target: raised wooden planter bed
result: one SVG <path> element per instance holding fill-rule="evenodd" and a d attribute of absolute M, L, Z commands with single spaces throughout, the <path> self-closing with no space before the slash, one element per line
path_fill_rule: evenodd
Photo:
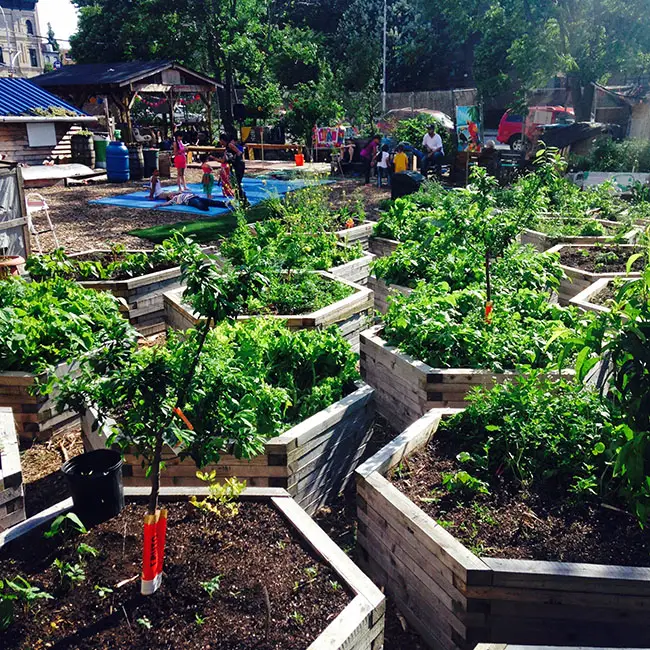
<path fill-rule="evenodd" d="M 24 492 L 19 447 L 13 416 L 12 408 L 0 407 L 0 532 L 24 520 L 25 515 Z"/>
<path fill-rule="evenodd" d="M 81 285 L 91 289 L 110 292 L 115 296 L 124 300 L 128 308 L 125 313 L 131 323 L 145 336 L 151 335 L 165 330 L 165 314 L 163 300 L 163 293 L 181 286 L 181 276 L 180 265 L 171 268 L 124 280 L 104 280 L 82 281 Z M 71 258 L 96 253 L 110 253 L 109 250 L 94 249 L 70 255 Z M 126 253 L 147 252 L 130 250 Z"/>
<path fill-rule="evenodd" d="M 413 289 L 399 285 L 393 284 L 388 284 L 382 279 L 371 275 L 368 279 L 368 287 L 374 291 L 374 301 L 375 309 L 381 314 L 386 314 L 389 306 L 388 298 L 391 294 L 400 293 L 406 296 L 410 295 L 413 291 Z"/>
<path fill-rule="evenodd" d="M 215 470 L 218 478 L 236 477 L 255 487 L 281 487 L 286 489 L 306 511 L 312 513 L 342 490 L 358 465 L 373 431 L 374 417 L 374 391 L 370 386 L 362 385 L 356 391 L 329 407 L 298 424 L 279 436 L 268 440 L 263 454 L 248 460 L 224 454 L 218 464 L 204 469 L 208 471 Z M 196 476 L 196 469 L 192 459 L 180 460 L 170 447 L 166 447 L 163 456 L 166 468 L 161 478 L 163 484 L 178 486 L 198 486 L 203 484 Z M 84 445 L 87 450 L 104 448 L 108 427 L 97 421 L 95 413 L 90 408 L 82 419 Z M 124 460 L 123 472 L 125 486 L 141 486 L 149 483 L 139 459 L 127 453 Z"/>
<path fill-rule="evenodd" d="M 605 244 L 610 243 L 615 239 L 615 235 L 607 236 L 553 236 L 531 229 L 524 229 L 520 235 L 520 243 L 523 245 L 528 244 L 532 245 L 541 252 L 545 251 L 560 243 L 569 244 L 582 245 L 581 246 L 601 243 Z M 633 228 L 629 231 L 621 236 L 624 243 L 630 244 L 635 242 L 640 232 L 639 228 Z M 597 220 L 602 224 L 614 228 L 619 228 L 621 224 L 617 222 L 602 220 Z"/>
<path fill-rule="evenodd" d="M 385 602 L 385 596 L 307 514 L 296 503 L 287 492 L 281 489 L 257 488 L 248 488 L 241 494 L 240 499 L 266 502 L 279 511 L 292 529 L 338 576 L 340 583 L 346 585 L 354 595 L 351 601 L 305 650 L 380 650 L 383 646 Z M 8 543 L 35 529 L 47 524 L 60 514 L 64 514 L 72 509 L 72 499 L 67 499 L 0 535 L 0 549 Z M 207 488 L 162 488 L 160 495 L 161 501 L 170 502 L 187 500 L 192 495 L 207 496 Z M 125 492 L 126 502 L 145 502 L 150 488 L 127 488 Z"/>
<path fill-rule="evenodd" d="M 367 319 L 372 315 L 374 303 L 372 290 L 344 279 L 335 277 L 327 272 L 319 271 L 318 273 L 332 280 L 346 284 L 354 289 L 356 293 L 316 311 L 301 315 L 275 315 L 270 317 L 285 320 L 290 330 L 313 329 L 321 329 L 334 325 L 338 326 L 342 334 L 355 351 L 359 351 L 359 336 L 367 324 Z M 182 331 L 195 327 L 204 320 L 190 306 L 183 302 L 182 297 L 184 289 L 180 288 L 164 294 L 164 308 L 167 322 L 170 327 Z M 255 316 L 239 316 L 238 320 L 249 319 Z"/>
<path fill-rule="evenodd" d="M 369 240 L 372 234 L 375 223 L 371 221 L 366 221 L 349 228 L 344 228 L 336 232 L 337 236 L 342 243 L 349 245 L 361 244 L 364 250 L 369 250 Z"/>
<path fill-rule="evenodd" d="M 487 370 L 460 368 L 445 369 L 433 368 L 427 364 L 400 352 L 380 337 L 384 326 L 377 325 L 361 333 L 361 344 L 360 355 L 361 373 L 365 381 L 374 388 L 377 411 L 396 429 L 400 430 L 412 423 L 433 408 L 456 408 L 465 406 L 465 397 L 470 390 L 477 386 L 491 386 L 508 378 L 515 376 L 515 372 L 497 373 Z"/>
<path fill-rule="evenodd" d="M 601 647 L 647 647 L 650 643 L 650 568 L 643 568 L 556 562 L 485 558 L 476 556 L 439 525 L 384 477 L 411 453 L 424 446 L 435 433 L 445 410 L 431 410 L 357 470 L 358 540 L 361 565 L 376 583 L 382 586 L 401 612 L 431 648 L 438 650 L 469 650 L 479 642 L 560 645 L 591 645 Z"/>
<path fill-rule="evenodd" d="M 610 312 L 609 307 L 593 302 L 593 299 L 609 287 L 614 280 L 613 278 L 601 278 L 590 285 L 575 296 L 570 299 L 569 303 L 580 308 L 585 311 L 590 311 L 598 313 L 606 313 Z"/>
<path fill-rule="evenodd" d="M 45 374 L 37 375 L 33 373 L 14 371 L 0 372 L 0 407 L 8 407 L 12 408 L 19 438 L 28 442 L 36 439 L 45 440 L 51 436 L 52 431 L 78 416 L 70 411 L 58 412 L 54 398 L 55 394 L 47 395 L 32 395 L 31 390 L 38 380 L 44 380 Z M 71 364 L 59 364 L 54 372 L 59 376 L 63 376 L 73 371 Z"/>
<path fill-rule="evenodd" d="M 370 275 L 370 266 L 375 257 L 372 253 L 365 253 L 362 257 L 340 265 L 332 267 L 328 270 L 330 274 L 340 279 L 355 283 L 364 286 L 368 285 L 368 279 Z"/>
<path fill-rule="evenodd" d="M 396 249 L 399 246 L 400 242 L 396 240 L 393 240 L 381 237 L 371 236 L 369 240 L 369 251 L 378 257 L 385 257 L 391 255 Z"/>
<path fill-rule="evenodd" d="M 561 305 L 568 305 L 573 298 L 592 285 L 598 280 L 608 278 L 637 278 L 641 276 L 641 272 L 632 272 L 628 274 L 624 272 L 612 272 L 596 273 L 561 264 L 561 267 L 564 272 L 566 277 L 561 280 L 559 290 L 559 301 Z M 548 253 L 559 252 L 567 248 L 580 248 L 584 246 L 577 244 L 559 244 L 549 249 Z M 630 250 L 630 256 L 633 252 L 638 251 L 638 247 L 631 245 L 619 245 L 618 248 Z"/>

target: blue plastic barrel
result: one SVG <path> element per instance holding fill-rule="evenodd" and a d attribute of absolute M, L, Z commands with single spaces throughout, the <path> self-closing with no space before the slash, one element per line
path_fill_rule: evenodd
<path fill-rule="evenodd" d="M 129 151 L 123 142 L 113 141 L 108 144 L 106 152 L 106 166 L 108 181 L 118 183 L 125 182 L 130 180 L 129 165 Z"/>

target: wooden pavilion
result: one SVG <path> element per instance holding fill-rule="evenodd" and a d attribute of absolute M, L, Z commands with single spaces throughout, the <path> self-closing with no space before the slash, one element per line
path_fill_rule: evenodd
<path fill-rule="evenodd" d="M 121 122 L 127 125 L 127 132 L 123 137 L 124 141 L 131 142 L 132 132 L 131 110 L 137 96 L 148 95 L 164 96 L 167 100 L 171 126 L 174 122 L 173 115 L 175 106 L 183 93 L 191 93 L 200 98 L 206 106 L 209 132 L 212 133 L 212 96 L 221 85 L 212 79 L 198 72 L 191 70 L 172 61 L 130 61 L 130 62 L 66 65 L 55 71 L 34 78 L 30 80 L 50 92 L 67 99 L 73 104 L 81 108 L 93 97 L 103 96 L 107 114 L 110 103 L 116 110 Z"/>

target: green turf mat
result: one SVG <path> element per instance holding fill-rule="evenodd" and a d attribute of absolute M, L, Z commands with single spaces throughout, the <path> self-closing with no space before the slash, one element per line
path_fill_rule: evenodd
<path fill-rule="evenodd" d="M 237 227 L 237 216 L 232 213 L 225 213 L 213 218 L 206 218 L 195 221 L 185 221 L 143 229 L 138 229 L 127 232 L 129 235 L 136 236 L 158 244 L 171 236 L 174 231 L 178 231 L 200 243 L 204 243 L 223 238 L 229 235 Z M 270 214 L 269 207 L 263 202 L 248 209 L 246 213 L 246 218 L 249 223 L 266 219 Z"/>

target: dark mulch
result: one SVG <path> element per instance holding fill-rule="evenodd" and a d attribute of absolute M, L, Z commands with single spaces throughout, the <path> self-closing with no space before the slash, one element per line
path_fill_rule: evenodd
<path fill-rule="evenodd" d="M 21 450 L 21 463 L 25 495 L 26 516 L 30 517 L 55 504 L 65 499 L 69 496 L 67 481 L 60 470 L 63 463 L 70 458 L 80 454 L 84 451 L 81 436 L 80 426 L 76 423 L 65 427 L 56 432 L 48 442 L 35 442 L 28 448 Z"/>
<path fill-rule="evenodd" d="M 7 650 L 20 648 L 91 649 L 221 649 L 236 650 L 305 649 L 351 601 L 351 595 L 338 583 L 336 574 L 319 560 L 289 528 L 279 513 L 267 504 L 243 502 L 238 515 L 228 520 L 204 515 L 188 503 L 174 503 L 170 508 L 163 586 L 155 596 L 141 597 L 138 578 L 118 588 L 119 583 L 141 574 L 141 546 L 144 506 L 129 505 L 119 516 L 91 530 L 88 535 L 63 541 L 58 537 L 45 541 L 40 531 L 12 544 L 0 557 L 0 576 L 21 575 L 56 597 L 52 600 L 42 600 L 25 613 L 18 607 L 16 621 L 6 633 L 0 633 L 0 647 Z M 99 556 L 85 560 L 85 580 L 70 588 L 62 589 L 57 571 L 50 566 L 56 557 L 72 564 L 79 562 L 76 550 L 81 541 L 99 550 Z M 221 575 L 219 588 L 211 598 L 199 583 Z M 271 614 L 268 639 L 265 635 L 267 615 L 263 588 L 268 591 Z M 96 585 L 114 589 L 106 598 L 100 598 Z"/>
<path fill-rule="evenodd" d="M 631 255 L 640 251 L 629 249 L 625 249 L 615 245 L 609 246 L 598 245 L 600 246 L 588 246 L 577 248 L 567 248 L 560 251 L 560 258 L 563 265 L 584 270 L 589 272 L 602 273 L 626 272 L 627 261 Z M 645 265 L 644 258 L 639 258 L 633 265 L 632 270 L 639 271 L 643 269 Z"/>
<path fill-rule="evenodd" d="M 615 300 L 619 288 L 615 286 L 611 281 L 600 291 L 589 299 L 592 303 L 603 306 L 609 306 L 610 303 Z"/>
<path fill-rule="evenodd" d="M 505 485 L 492 485 L 490 494 L 477 494 L 463 499 L 449 493 L 442 485 L 443 474 L 464 469 L 455 457 L 464 449 L 451 433 L 442 431 L 434 438 L 428 447 L 401 464 L 390 478 L 394 484 L 420 507 L 477 555 L 492 557 L 638 566 L 650 566 L 650 538 L 630 514 L 597 504 L 572 504 L 558 495 L 529 493 L 509 488 Z"/>
<path fill-rule="evenodd" d="M 352 480 L 343 493 L 339 495 L 335 502 L 321 509 L 314 517 L 319 524 L 332 539 L 354 560 L 358 560 L 356 552 L 356 530 L 357 526 L 356 513 L 356 486 Z M 385 639 L 384 650 L 425 650 L 426 646 L 417 633 L 411 629 L 406 621 L 389 598 L 387 604 L 385 624 Z M 367 448 L 365 457 L 368 458 L 382 448 L 397 435 L 382 419 L 378 418 L 372 438 Z"/>

